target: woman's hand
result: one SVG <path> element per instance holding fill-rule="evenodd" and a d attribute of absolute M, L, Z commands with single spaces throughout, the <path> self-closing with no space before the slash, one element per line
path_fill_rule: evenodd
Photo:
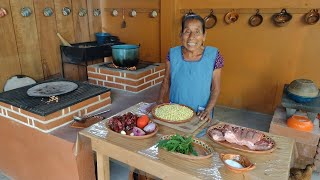
<path fill-rule="evenodd" d="M 215 105 L 217 100 L 220 93 L 220 84 L 221 68 L 213 71 L 211 92 L 209 102 L 206 107 L 204 111 L 201 112 L 201 111 L 197 113 L 197 114 L 201 120 L 211 120 L 211 114 Z"/>
<path fill-rule="evenodd" d="M 5 9 L 1 8 L 0 9 L 0 18 L 5 16 L 7 14 Z"/>
<path fill-rule="evenodd" d="M 206 109 L 203 111 L 201 111 L 197 113 L 197 114 L 201 120 L 203 120 L 207 121 L 211 120 L 211 111 Z"/>

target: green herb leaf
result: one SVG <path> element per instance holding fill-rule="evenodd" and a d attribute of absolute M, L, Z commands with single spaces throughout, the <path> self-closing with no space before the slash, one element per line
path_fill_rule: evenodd
<path fill-rule="evenodd" d="M 169 151 L 176 152 L 189 155 L 190 154 L 195 155 L 193 156 L 198 156 L 198 154 L 194 149 L 192 143 L 193 141 L 192 136 L 186 137 L 182 136 L 178 134 L 172 135 L 170 139 L 160 140 L 157 145 L 157 147 L 165 149 Z"/>

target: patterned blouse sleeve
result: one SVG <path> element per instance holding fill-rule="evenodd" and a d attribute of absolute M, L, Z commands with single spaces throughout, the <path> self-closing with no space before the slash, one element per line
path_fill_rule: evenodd
<path fill-rule="evenodd" d="M 170 51 L 169 51 L 166 58 L 168 62 L 169 60 L 170 62 Z"/>
<path fill-rule="evenodd" d="M 214 64 L 214 69 L 218 69 L 224 67 L 224 59 L 221 55 L 219 51 L 218 50 L 216 57 L 215 66 Z"/>

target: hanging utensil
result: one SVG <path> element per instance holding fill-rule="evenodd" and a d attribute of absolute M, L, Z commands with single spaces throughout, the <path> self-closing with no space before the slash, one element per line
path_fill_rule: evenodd
<path fill-rule="evenodd" d="M 225 15 L 224 19 L 227 24 L 235 23 L 238 19 L 239 18 L 239 14 L 234 10 L 233 10 L 229 12 Z"/>
<path fill-rule="evenodd" d="M 208 29 L 212 28 L 216 25 L 217 21 L 217 19 L 215 15 L 214 16 L 213 11 L 212 8 L 209 14 L 209 15 L 204 18 L 205 24 L 205 28 Z"/>
<path fill-rule="evenodd" d="M 131 18 L 132 17 L 136 17 L 137 15 L 137 11 L 133 9 L 132 9 L 130 13 Z"/>
<path fill-rule="evenodd" d="M 122 19 L 121 28 L 126 28 L 125 14 L 125 10 L 123 7 L 122 12 Z"/>
<path fill-rule="evenodd" d="M 312 25 L 318 22 L 320 17 L 320 14 L 319 14 L 317 9 L 313 9 L 311 10 L 306 14 L 305 15 L 305 21 L 307 24 Z"/>
<path fill-rule="evenodd" d="M 286 26 L 292 18 L 292 15 L 285 10 L 287 9 L 282 9 L 280 13 L 275 13 L 272 17 L 272 21 L 273 19 L 274 24 L 280 27 Z"/>
<path fill-rule="evenodd" d="M 6 10 L 4 8 L 0 8 L 0 18 L 6 16 L 7 14 Z"/>
<path fill-rule="evenodd" d="M 157 17 L 158 15 L 157 11 L 155 10 L 154 10 L 150 13 L 150 17 L 153 18 Z"/>
<path fill-rule="evenodd" d="M 263 21 L 263 18 L 261 14 L 260 16 L 259 9 L 257 9 L 256 12 L 256 14 L 252 15 L 249 20 L 249 25 L 253 27 L 259 26 Z"/>
<path fill-rule="evenodd" d="M 187 15 L 193 14 L 193 13 L 192 9 L 188 9 L 190 10 L 183 16 L 189 16 Z"/>
<path fill-rule="evenodd" d="M 113 14 L 111 15 L 115 17 L 118 16 L 118 11 L 115 9 L 113 9 L 111 14 Z"/>

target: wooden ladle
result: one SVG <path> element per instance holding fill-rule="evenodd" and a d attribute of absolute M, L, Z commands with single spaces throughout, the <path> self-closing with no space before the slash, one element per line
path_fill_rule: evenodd
<path fill-rule="evenodd" d="M 126 28 L 125 14 L 125 10 L 123 7 L 122 12 L 122 19 L 121 28 Z"/>

